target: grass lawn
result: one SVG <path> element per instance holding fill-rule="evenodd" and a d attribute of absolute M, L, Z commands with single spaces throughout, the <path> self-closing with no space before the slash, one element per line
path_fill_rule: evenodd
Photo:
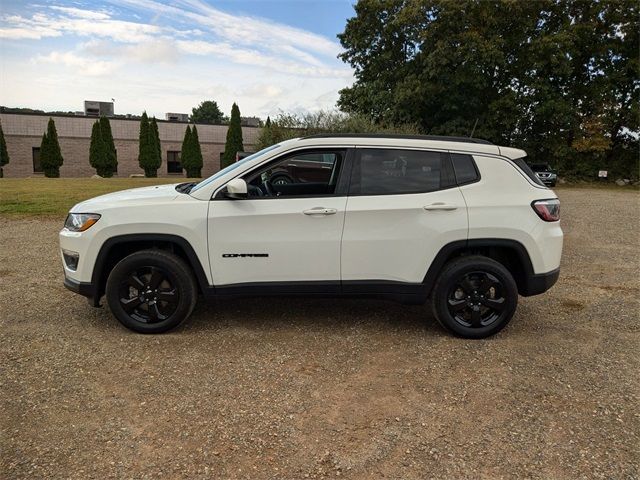
<path fill-rule="evenodd" d="M 0 180 L 0 215 L 30 215 L 65 216 L 72 206 L 84 200 L 100 195 L 116 191 L 139 187 L 170 183 L 178 183 L 188 180 L 181 178 L 113 178 L 105 179 L 83 178 L 5 178 Z"/>

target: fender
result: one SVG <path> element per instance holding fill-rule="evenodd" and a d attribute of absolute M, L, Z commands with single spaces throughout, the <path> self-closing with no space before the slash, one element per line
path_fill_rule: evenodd
<path fill-rule="evenodd" d="M 455 241 L 443 246 L 431 264 L 423 280 L 423 284 L 427 295 L 430 295 L 436 280 L 445 264 L 459 253 L 470 250 L 486 248 L 500 248 L 513 252 L 519 262 L 522 271 L 514 274 L 520 295 L 529 296 L 544 292 L 558 279 L 559 271 L 554 271 L 547 274 L 535 275 L 527 249 L 519 241 L 508 239 L 484 238 Z"/>
<path fill-rule="evenodd" d="M 182 249 L 187 257 L 188 262 L 194 273 L 201 291 L 206 294 L 210 294 L 213 287 L 209 283 L 201 263 L 191 244 L 185 238 L 171 234 L 146 234 L 128 234 L 111 237 L 103 243 L 97 256 L 92 275 L 92 282 L 95 293 L 93 300 L 94 305 L 99 302 L 100 298 L 104 292 L 104 281 L 102 281 L 103 273 L 109 254 L 114 246 L 134 242 L 157 242 L 177 245 Z"/>

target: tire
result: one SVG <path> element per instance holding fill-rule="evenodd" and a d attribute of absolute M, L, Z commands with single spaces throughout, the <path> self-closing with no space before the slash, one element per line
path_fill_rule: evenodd
<path fill-rule="evenodd" d="M 161 333 L 170 330 L 189 317 L 196 303 L 197 297 L 197 287 L 189 266 L 180 258 L 170 253 L 160 250 L 143 250 L 129 255 L 116 264 L 109 274 L 106 285 L 106 299 L 112 313 L 127 328 L 140 333 Z"/>
<path fill-rule="evenodd" d="M 445 265 L 434 286 L 432 293 L 432 306 L 434 315 L 440 324 L 456 336 L 472 339 L 486 338 L 499 332 L 510 322 L 516 310 L 518 299 L 517 286 L 510 272 L 501 263 L 483 256 L 475 255 L 456 259 Z"/>

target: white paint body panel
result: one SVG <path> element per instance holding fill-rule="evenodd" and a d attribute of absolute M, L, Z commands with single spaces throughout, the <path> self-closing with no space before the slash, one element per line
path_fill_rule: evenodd
<path fill-rule="evenodd" d="M 71 232 L 63 228 L 59 235 L 60 248 L 80 253 L 79 265 L 75 272 L 64 266 L 66 276 L 79 282 L 90 282 L 95 262 L 101 247 L 108 238 L 130 234 L 170 234 L 180 236 L 189 242 L 193 248 L 205 271 L 208 281 L 212 284 L 212 279 L 208 265 L 208 258 L 206 230 L 208 203 L 176 192 L 175 185 L 163 185 L 156 187 L 146 187 L 107 194 L 78 204 L 71 209 L 71 213 L 97 213 L 101 215 L 100 221 L 84 232 Z"/>
<path fill-rule="evenodd" d="M 459 189 L 455 187 L 440 191 L 418 194 L 363 196 L 356 196 L 348 198 L 342 245 L 342 280 L 384 280 L 415 283 L 422 282 L 429 266 L 441 248 L 449 242 L 467 238 L 467 214 L 464 199 Z M 457 207 L 455 210 L 425 210 L 424 206 L 441 203 Z"/>
<path fill-rule="evenodd" d="M 210 263 L 214 284 L 219 285 L 258 282 L 340 280 L 340 244 L 346 201 L 346 197 L 325 197 L 321 198 L 288 198 L 229 200 L 210 201 L 208 228 Z M 321 207 L 336 210 L 332 215 L 305 215 L 303 211 Z M 224 258 L 223 254 L 261 254 L 268 253 L 269 257 L 240 257 Z"/>
<path fill-rule="evenodd" d="M 535 273 L 546 273 L 559 267 L 562 250 L 563 235 L 559 222 L 545 222 L 540 219 L 531 207 L 531 203 L 536 200 L 556 198 L 555 193 L 547 188 L 533 186 L 513 164 L 501 158 L 473 155 L 482 178 L 479 182 L 460 187 L 468 206 L 469 226 L 469 239 L 478 239 L 489 238 L 514 240 L 520 242 L 528 251 Z"/>

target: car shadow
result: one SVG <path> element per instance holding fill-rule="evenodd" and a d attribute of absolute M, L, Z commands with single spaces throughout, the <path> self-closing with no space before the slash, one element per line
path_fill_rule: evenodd
<path fill-rule="evenodd" d="M 390 331 L 432 335 L 443 334 L 443 330 L 432 315 L 429 305 L 406 305 L 391 301 L 376 299 L 285 297 L 248 297 L 219 299 L 209 303 L 200 300 L 190 318 L 174 331 L 188 333 L 240 326 L 244 329 L 256 331 L 269 331 L 287 329 L 326 329 L 351 331 L 354 327 L 374 331 Z"/>

